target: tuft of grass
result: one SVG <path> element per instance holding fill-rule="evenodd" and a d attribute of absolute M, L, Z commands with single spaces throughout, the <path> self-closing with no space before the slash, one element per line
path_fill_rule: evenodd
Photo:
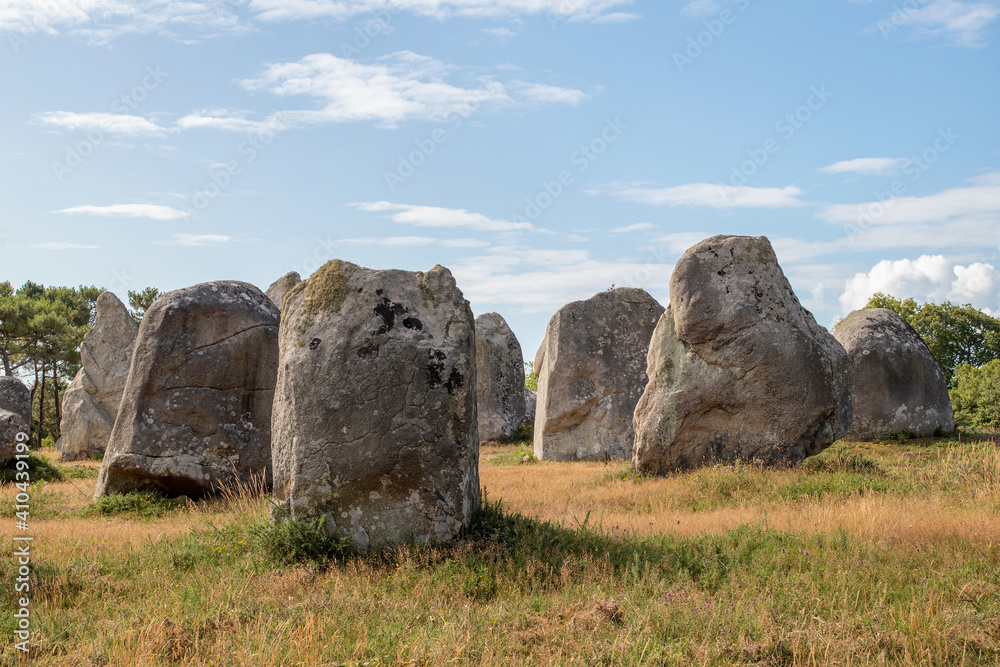
<path fill-rule="evenodd" d="M 95 479 L 99 476 L 100 469 L 77 464 L 75 465 L 63 465 L 56 467 L 64 480 Z"/>
<path fill-rule="evenodd" d="M 251 532 L 259 547 L 273 560 L 283 565 L 304 564 L 322 568 L 335 561 L 344 559 L 350 552 L 350 539 L 326 533 L 326 521 L 322 516 L 311 519 L 291 519 L 283 505 L 275 505 L 273 510 L 274 520 L 260 519 L 252 528 Z"/>
<path fill-rule="evenodd" d="M 145 520 L 161 518 L 170 513 L 186 510 L 186 504 L 181 500 L 167 497 L 159 493 L 134 491 L 123 494 L 113 494 L 100 497 L 77 512 L 79 517 L 112 516 L 127 516 Z"/>
<path fill-rule="evenodd" d="M 521 444 L 512 450 L 504 451 L 490 459 L 490 462 L 499 465 L 523 465 L 536 463 L 537 459 L 535 458 L 533 449 L 530 445 Z"/>

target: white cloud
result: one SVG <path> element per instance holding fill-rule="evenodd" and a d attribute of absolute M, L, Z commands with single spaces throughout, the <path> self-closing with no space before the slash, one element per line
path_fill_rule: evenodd
<path fill-rule="evenodd" d="M 854 173 L 883 175 L 897 172 L 907 160 L 900 158 L 859 158 L 835 163 L 820 169 L 821 172 L 834 174 L 845 173 Z"/>
<path fill-rule="evenodd" d="M 712 234 L 701 232 L 681 232 L 666 235 L 652 239 L 644 248 L 660 255 L 681 255 L 688 249 L 700 242 L 712 236 Z"/>
<path fill-rule="evenodd" d="M 251 0 L 250 7 L 261 20 L 270 21 L 305 20 L 324 18 L 343 19 L 369 12 L 384 11 L 406 11 L 425 16 L 442 19 L 458 16 L 484 18 L 509 18 L 517 15 L 546 13 L 573 20 L 595 20 L 608 16 L 607 9 L 630 4 L 630 0 L 392 0 Z"/>
<path fill-rule="evenodd" d="M 226 244 L 233 240 L 229 235 L 220 235 L 206 234 L 198 235 L 186 233 L 181 233 L 172 235 L 170 240 L 160 243 L 160 245 L 175 245 L 193 247 L 199 246 L 218 245 Z"/>
<path fill-rule="evenodd" d="M 138 135 L 147 135 L 156 136 L 164 134 L 165 130 L 154 122 L 139 116 L 101 112 L 79 113 L 64 111 L 43 112 L 36 116 L 37 120 L 44 124 L 71 130 L 97 130 L 111 134 Z"/>
<path fill-rule="evenodd" d="M 168 0 L 5 0 L 0 7 L 0 32 L 15 33 L 28 40 L 37 33 L 56 34 L 63 30 L 83 36 L 92 44 L 105 44 L 122 35 L 129 34 L 158 34 L 169 37 L 189 39 L 192 34 L 204 37 L 250 30 L 232 9 L 232 4 L 215 0 L 187 0 L 183 2 Z"/>
<path fill-rule="evenodd" d="M 656 227 L 650 223 L 638 223 L 631 225 L 613 228 L 614 229 L 608 230 L 612 233 L 626 233 L 651 230 Z"/>
<path fill-rule="evenodd" d="M 250 120 L 244 117 L 251 112 L 220 109 L 205 109 L 190 113 L 177 120 L 176 124 L 179 129 L 197 129 L 206 128 L 248 133 L 255 132 L 278 132 L 288 128 L 287 123 L 281 118 L 281 114 L 272 114 L 262 121 Z"/>
<path fill-rule="evenodd" d="M 549 85 L 530 83 L 517 80 L 510 82 L 509 86 L 517 95 L 517 99 L 542 104 L 568 104 L 575 107 L 588 98 L 587 94 L 579 90 L 563 88 Z"/>
<path fill-rule="evenodd" d="M 53 211 L 53 213 L 72 214 L 79 214 L 110 217 L 141 218 L 147 218 L 155 220 L 172 220 L 186 217 L 190 214 L 168 206 L 147 204 L 118 204 L 105 206 L 83 205 Z"/>
<path fill-rule="evenodd" d="M 96 249 L 101 247 L 97 245 L 91 245 L 68 242 L 44 242 L 42 243 L 27 244 L 25 247 L 29 249 L 54 250 L 75 250 Z"/>
<path fill-rule="evenodd" d="M 363 237 L 357 238 L 339 239 L 335 242 L 347 245 L 369 245 L 392 246 L 414 247 L 421 246 L 427 246 L 435 243 L 436 239 L 429 237 Z"/>
<path fill-rule="evenodd" d="M 819 216 L 829 222 L 854 226 L 861 225 L 896 225 L 944 222 L 950 219 L 988 216 L 995 223 L 1000 220 L 1000 172 L 994 172 L 971 179 L 973 186 L 953 188 L 927 196 L 904 196 L 887 198 L 884 202 L 873 201 L 862 204 L 831 205 L 820 211 Z"/>
<path fill-rule="evenodd" d="M 513 308 L 526 313 L 550 313 L 571 301 L 588 298 L 614 284 L 619 287 L 642 287 L 658 298 L 665 299 L 673 266 L 651 259 L 647 262 L 604 261 L 593 258 L 586 250 L 551 250 L 513 246 L 493 247 L 489 254 L 462 260 L 451 267 L 466 298 L 476 304 Z"/>
<path fill-rule="evenodd" d="M 433 58 L 405 51 L 382 56 L 374 64 L 365 64 L 326 53 L 312 54 L 298 61 L 270 64 L 259 78 L 241 81 L 248 90 L 265 90 L 279 96 L 305 95 L 319 100 L 322 106 L 317 109 L 282 111 L 279 116 L 282 123 L 305 124 L 373 120 L 386 128 L 411 119 L 440 120 L 455 115 L 465 117 L 478 111 L 538 103 L 577 105 L 588 96 L 581 91 L 514 80 L 509 83 L 510 91 L 502 83 L 488 77 L 480 78 L 478 87 L 467 88 L 449 84 L 444 79 L 457 69 Z M 244 131 L 253 123 L 236 114 L 217 114 L 210 116 L 204 112 L 181 119 L 189 126 L 197 124 Z"/>
<path fill-rule="evenodd" d="M 397 223 L 421 227 L 464 228 L 485 232 L 499 232 L 526 231 L 534 229 L 531 223 L 492 219 L 482 214 L 470 212 L 464 209 L 451 209 L 436 207 L 396 204 L 384 201 L 354 203 L 350 205 L 360 210 L 368 212 L 393 212 L 388 217 Z"/>
<path fill-rule="evenodd" d="M 974 263 L 964 266 L 942 255 L 922 255 L 915 260 L 907 259 L 894 261 L 882 260 L 866 273 L 858 273 L 847 281 L 846 288 L 839 300 L 844 313 L 864 306 L 875 292 L 882 292 L 900 298 L 913 298 L 919 301 L 969 303 L 976 307 L 987 309 L 993 312 L 1000 309 L 1000 272 L 992 265 L 984 263 Z"/>
<path fill-rule="evenodd" d="M 715 0 L 695 0 L 685 5 L 681 10 L 682 14 L 699 18 L 703 18 L 719 14 L 722 8 L 719 2 Z"/>
<path fill-rule="evenodd" d="M 703 206 L 715 208 L 757 207 L 766 208 L 776 208 L 796 206 L 803 204 L 797 197 L 803 193 L 799 188 L 792 186 L 777 188 L 726 185 L 706 183 L 694 183 L 678 186 L 662 188 L 652 188 L 640 185 L 626 185 L 616 184 L 611 187 L 611 193 L 618 198 L 641 203 L 673 206 L 680 205 Z"/>
<path fill-rule="evenodd" d="M 897 8 L 875 27 L 888 36 L 897 26 L 909 26 L 916 37 L 941 37 L 948 40 L 957 46 L 978 48 L 986 45 L 982 33 L 1000 14 L 1000 9 L 993 4 L 982 2 L 965 2 L 957 0 L 933 0 L 924 6 L 913 9 L 908 7 Z"/>

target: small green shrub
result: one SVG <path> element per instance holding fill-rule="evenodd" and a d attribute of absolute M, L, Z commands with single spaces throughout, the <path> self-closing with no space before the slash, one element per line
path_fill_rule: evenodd
<path fill-rule="evenodd" d="M 80 465 L 73 465 L 65 466 L 58 466 L 59 472 L 64 480 L 87 479 L 92 479 L 99 476 L 99 469 Z"/>
<path fill-rule="evenodd" d="M 499 442 L 506 444 L 524 443 L 529 445 L 533 443 L 534 420 L 530 420 L 522 423 L 508 436 L 499 440 Z"/>
<path fill-rule="evenodd" d="M 251 533 L 262 549 L 272 559 L 283 564 L 307 564 L 325 568 L 331 561 L 344 559 L 351 551 L 351 543 L 349 538 L 327 534 L 325 518 L 321 516 L 313 519 L 291 519 L 283 506 L 276 506 L 273 521 L 262 520 L 252 528 Z"/>
<path fill-rule="evenodd" d="M 180 500 L 166 497 L 162 494 L 154 492 L 130 492 L 125 494 L 115 494 L 103 496 L 79 510 L 79 515 L 83 517 L 124 515 L 142 519 L 152 519 L 161 517 L 171 512 L 184 510 L 186 505 Z"/>
<path fill-rule="evenodd" d="M 533 448 L 527 445 L 523 444 L 517 447 L 513 452 L 505 452 L 494 457 L 489 461 L 497 465 L 513 465 L 532 464 L 537 462 L 533 452 Z"/>

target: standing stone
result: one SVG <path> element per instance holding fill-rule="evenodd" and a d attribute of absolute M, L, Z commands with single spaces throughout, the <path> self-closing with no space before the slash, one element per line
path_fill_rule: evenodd
<path fill-rule="evenodd" d="M 9 412 L 19 415 L 26 424 L 31 422 L 31 392 L 19 378 L 11 376 L 0 376 L 0 409 Z"/>
<path fill-rule="evenodd" d="M 290 290 L 302 281 L 299 273 L 293 271 L 286 274 L 270 285 L 264 294 L 278 307 L 281 312 L 283 300 Z"/>
<path fill-rule="evenodd" d="M 556 460 L 615 458 L 627 459 L 632 456 L 633 438 L 632 414 L 646 384 L 646 355 L 651 335 L 664 308 L 643 289 L 619 288 L 602 292 L 587 300 L 570 303 L 559 310 L 549 322 L 544 340 L 535 358 L 534 367 L 538 377 L 537 407 L 534 429 L 534 450 L 536 458 Z"/>
<path fill-rule="evenodd" d="M 15 458 L 17 442 L 26 442 L 30 432 L 31 408 L 30 391 L 18 378 L 10 376 L 1 376 L 0 381 L 0 466 Z M 21 440 L 16 436 L 20 433 L 25 434 Z"/>
<path fill-rule="evenodd" d="M 469 306 L 448 269 L 438 266 L 425 273 L 369 269 L 333 259 L 286 296 L 281 324 L 280 363 L 273 416 L 275 496 L 288 504 L 292 517 L 325 517 L 327 530 L 350 538 L 355 549 L 362 552 L 407 542 L 427 543 L 451 540 L 468 524 L 480 501 L 476 396 L 475 323 Z"/>
<path fill-rule="evenodd" d="M 647 370 L 649 382 L 635 412 L 636 443 L 634 460 L 637 470 L 659 474 L 718 462 L 757 461 L 770 465 L 796 463 L 819 452 L 844 435 L 851 423 L 850 360 L 840 344 L 799 303 L 781 269 L 767 237 L 715 236 L 689 249 L 676 264 L 670 284 L 670 305 L 657 326 L 650 345 Z"/>
<path fill-rule="evenodd" d="M 475 318 L 477 381 L 476 387 L 479 436 L 481 440 L 495 441 L 508 437 L 525 420 L 524 363 L 521 346 L 503 317 L 496 313 L 488 313 Z"/>
<path fill-rule="evenodd" d="M 196 499 L 235 482 L 249 483 L 263 477 L 265 485 L 271 482 L 271 411 L 277 368 L 279 310 L 258 288 L 243 282 L 218 281 L 173 291 L 159 297 L 147 310 L 141 322 L 131 367 L 94 496 L 149 489 Z"/>
<path fill-rule="evenodd" d="M 904 319 L 890 309 L 865 309 L 851 312 L 835 329 L 834 335 L 846 350 L 853 364 L 852 398 L 853 402 L 853 421 L 848 436 L 853 439 L 878 439 L 902 432 L 909 432 L 919 437 L 954 431 L 954 417 L 946 381 L 939 365 L 922 339 Z"/>
<path fill-rule="evenodd" d="M 85 336 L 80 349 L 82 365 L 63 398 L 59 440 L 57 446 L 63 460 L 76 460 L 96 456 L 105 451 L 116 417 L 130 366 L 138 328 L 124 304 L 112 292 L 104 292 L 97 299 L 95 325 Z"/>
<path fill-rule="evenodd" d="M 524 423 L 534 422 L 536 417 L 537 399 L 537 394 L 526 387 L 524 389 L 525 413 Z"/>

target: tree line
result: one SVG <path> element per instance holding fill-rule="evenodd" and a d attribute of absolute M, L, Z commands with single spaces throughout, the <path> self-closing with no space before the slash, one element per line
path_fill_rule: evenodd
<path fill-rule="evenodd" d="M 95 286 L 63 287 L 49 287 L 29 281 L 16 289 L 7 281 L 0 283 L 0 362 L 4 375 L 19 377 L 30 388 L 32 412 L 31 436 L 33 444 L 41 446 L 48 441 L 53 444 L 58 438 L 62 396 L 81 366 L 80 347 L 84 337 L 94 324 L 97 299 L 105 289 Z M 160 293 L 155 287 L 128 293 L 130 312 L 138 323 L 147 308 Z"/>

